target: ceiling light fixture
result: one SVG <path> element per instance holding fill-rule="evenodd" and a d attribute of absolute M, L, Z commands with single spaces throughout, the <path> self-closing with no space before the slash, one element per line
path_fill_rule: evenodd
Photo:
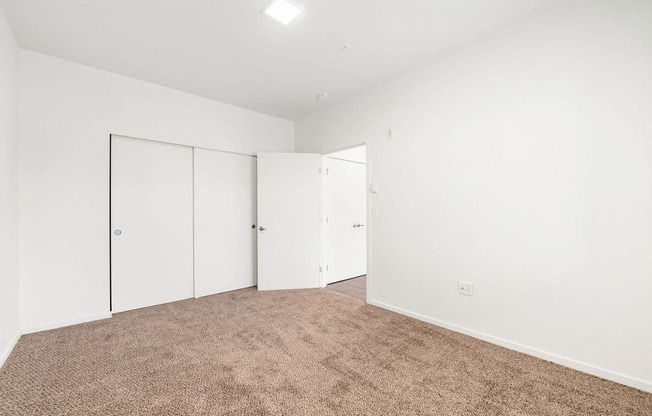
<path fill-rule="evenodd" d="M 286 0 L 273 0 L 263 11 L 263 13 L 286 25 L 288 24 L 296 17 L 301 13 L 300 9 L 288 1 Z"/>

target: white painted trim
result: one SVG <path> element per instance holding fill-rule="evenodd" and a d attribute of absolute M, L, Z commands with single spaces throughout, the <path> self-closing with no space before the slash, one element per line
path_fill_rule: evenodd
<path fill-rule="evenodd" d="M 368 299 L 367 303 L 381 308 L 407 316 L 438 326 L 479 339 L 513 350 L 530 355 L 565 366 L 589 374 L 648 392 L 652 392 L 652 382 L 646 381 L 631 377 L 596 366 L 561 356 L 528 346 L 466 328 L 397 307 L 392 306 L 379 301 Z"/>
<path fill-rule="evenodd" d="M 325 237 L 325 229 L 326 225 L 324 221 L 324 183 L 326 175 L 324 173 L 324 163 L 325 156 L 321 155 L 319 162 L 319 178 L 318 182 L 320 223 L 320 231 L 319 242 L 320 246 L 319 251 L 320 251 L 319 270 L 320 270 L 319 277 L 319 288 L 325 288 L 327 284 L 326 279 L 325 261 L 326 259 L 324 251 L 325 243 L 324 241 Z"/>
<path fill-rule="evenodd" d="M 21 336 L 21 335 L 20 331 L 16 331 L 14 337 L 5 348 L 0 355 L 0 368 L 4 365 L 7 359 L 11 353 L 13 349 L 19 340 Z"/>
<path fill-rule="evenodd" d="M 66 320 L 48 323 L 27 328 L 22 328 L 21 332 L 23 335 L 49 330 L 69 326 L 75 325 L 88 322 L 111 318 L 113 314 L 110 312 L 101 314 L 88 316 L 79 318 L 75 318 Z"/>
<path fill-rule="evenodd" d="M 366 249 L 367 263 L 366 265 L 367 273 L 365 293 L 365 302 L 370 298 L 370 282 L 374 282 L 371 276 L 371 260 L 372 256 L 371 249 L 371 239 L 372 235 L 373 219 L 371 214 L 372 206 L 371 192 L 369 191 L 371 182 L 372 175 L 370 155 L 371 155 L 371 137 L 365 140 L 366 157 L 365 155 L 366 163 L 366 214 L 365 218 L 367 226 L 366 229 Z"/>

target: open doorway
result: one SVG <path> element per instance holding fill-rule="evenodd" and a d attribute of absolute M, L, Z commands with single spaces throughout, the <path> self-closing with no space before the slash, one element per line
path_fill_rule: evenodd
<path fill-rule="evenodd" d="M 366 145 L 360 145 L 351 148 L 324 155 L 322 166 L 325 173 L 323 177 L 323 247 L 324 281 L 326 288 L 343 294 L 366 300 L 367 270 L 367 182 Z"/>

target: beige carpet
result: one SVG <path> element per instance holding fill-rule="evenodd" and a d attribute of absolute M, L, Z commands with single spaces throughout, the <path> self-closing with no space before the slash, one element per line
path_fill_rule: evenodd
<path fill-rule="evenodd" d="M 584 374 L 364 304 L 359 300 L 325 290 L 262 292 L 249 289 L 193 300 L 189 300 L 115 315 L 113 319 L 24 336 L 0 372 L 0 414 L 9 415 L 336 415 L 652 415 L 652 395 Z"/>

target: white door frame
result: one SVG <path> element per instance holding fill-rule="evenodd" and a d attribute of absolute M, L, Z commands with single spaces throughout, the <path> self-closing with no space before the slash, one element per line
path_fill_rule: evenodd
<path fill-rule="evenodd" d="M 366 298 L 369 298 L 371 275 L 371 246 L 370 246 L 372 227 L 371 214 L 371 193 L 369 192 L 371 175 L 370 150 L 371 140 L 366 140 L 357 143 L 334 149 L 326 153 L 321 154 L 324 158 L 333 153 L 361 146 L 365 146 L 366 160 L 366 216 L 366 251 L 367 277 Z M 322 229 L 321 233 L 322 237 L 321 249 L 322 255 L 322 264 L 324 264 L 326 242 L 324 241 L 326 237 L 325 228 L 325 221 L 322 221 Z M 326 175 L 322 175 L 322 217 L 324 217 L 324 198 L 323 193 L 325 188 L 323 182 Z M 321 273 L 321 287 L 327 287 L 325 273 Z"/>

